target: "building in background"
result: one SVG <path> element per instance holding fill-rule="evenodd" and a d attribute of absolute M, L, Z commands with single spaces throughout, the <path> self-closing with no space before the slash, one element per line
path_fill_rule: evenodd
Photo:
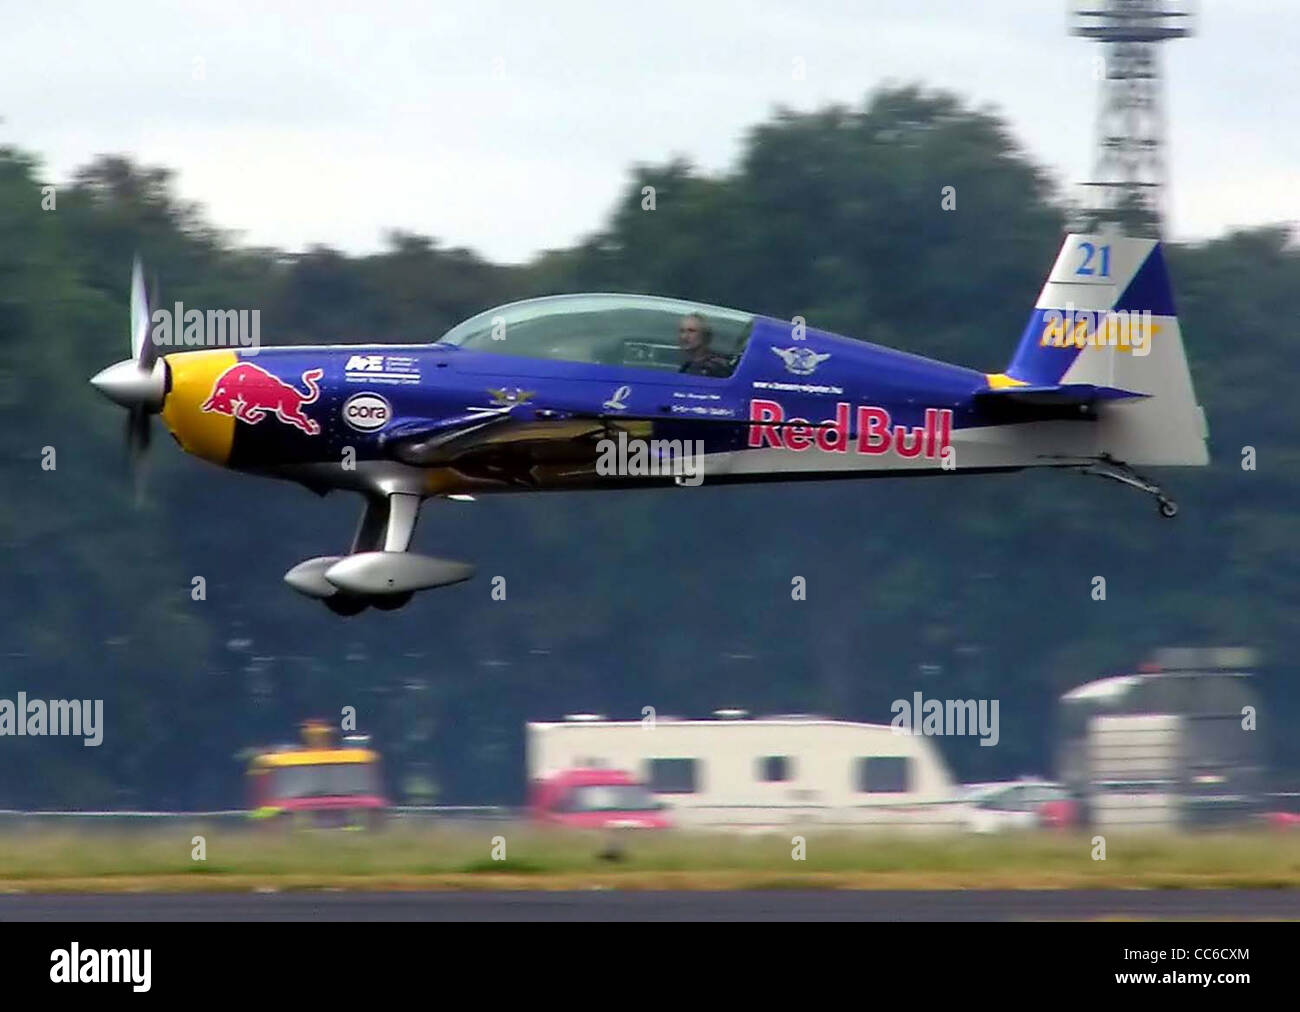
<path fill-rule="evenodd" d="M 1097 827 L 1185 828 L 1242 821 L 1259 813 L 1267 784 L 1265 750 L 1257 725 L 1260 703 L 1251 681 L 1257 654 L 1248 648 L 1180 648 L 1161 650 L 1135 674 L 1105 678 L 1076 687 L 1060 697 L 1056 764 L 1059 777 L 1084 804 L 1085 817 Z"/>

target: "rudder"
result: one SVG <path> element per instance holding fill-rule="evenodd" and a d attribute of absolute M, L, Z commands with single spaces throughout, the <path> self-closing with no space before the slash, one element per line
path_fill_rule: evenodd
<path fill-rule="evenodd" d="M 1002 381 L 1008 386 L 1091 385 L 1147 394 L 1144 398 L 1110 401 L 1098 405 L 1099 451 L 1131 465 L 1201 466 L 1208 463 L 1205 416 L 1196 400 L 1162 247 L 1157 239 L 1073 234 L 1067 236 Z"/>

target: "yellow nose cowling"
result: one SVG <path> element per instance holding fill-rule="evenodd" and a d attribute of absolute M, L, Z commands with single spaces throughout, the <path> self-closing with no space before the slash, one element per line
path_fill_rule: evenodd
<path fill-rule="evenodd" d="M 230 458 L 236 421 L 233 416 L 213 411 L 204 411 L 203 406 L 212 394 L 217 379 L 238 361 L 236 352 L 228 350 L 203 350 L 176 353 L 165 356 L 170 375 L 170 386 L 163 405 L 162 419 L 186 451 L 218 465 L 226 466 Z"/>

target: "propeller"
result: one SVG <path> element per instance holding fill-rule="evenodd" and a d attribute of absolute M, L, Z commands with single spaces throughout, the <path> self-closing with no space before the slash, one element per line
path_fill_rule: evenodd
<path fill-rule="evenodd" d="M 141 262 L 138 255 L 133 262 L 130 298 L 130 344 L 132 357 L 114 364 L 95 375 L 90 382 L 100 393 L 128 410 L 125 435 L 137 505 L 141 501 L 144 486 L 145 458 L 150 442 L 151 430 L 150 416 L 161 410 L 165 394 L 165 364 L 159 359 L 158 350 L 149 333 L 151 318 Z"/>

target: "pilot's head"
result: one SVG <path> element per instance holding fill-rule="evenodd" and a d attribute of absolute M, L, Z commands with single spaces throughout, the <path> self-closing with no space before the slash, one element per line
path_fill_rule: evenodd
<path fill-rule="evenodd" d="M 688 355 L 697 353 L 709 346 L 712 336 L 712 330 L 706 319 L 698 313 L 690 313 L 680 319 L 678 329 L 678 341 L 680 349 Z"/>

